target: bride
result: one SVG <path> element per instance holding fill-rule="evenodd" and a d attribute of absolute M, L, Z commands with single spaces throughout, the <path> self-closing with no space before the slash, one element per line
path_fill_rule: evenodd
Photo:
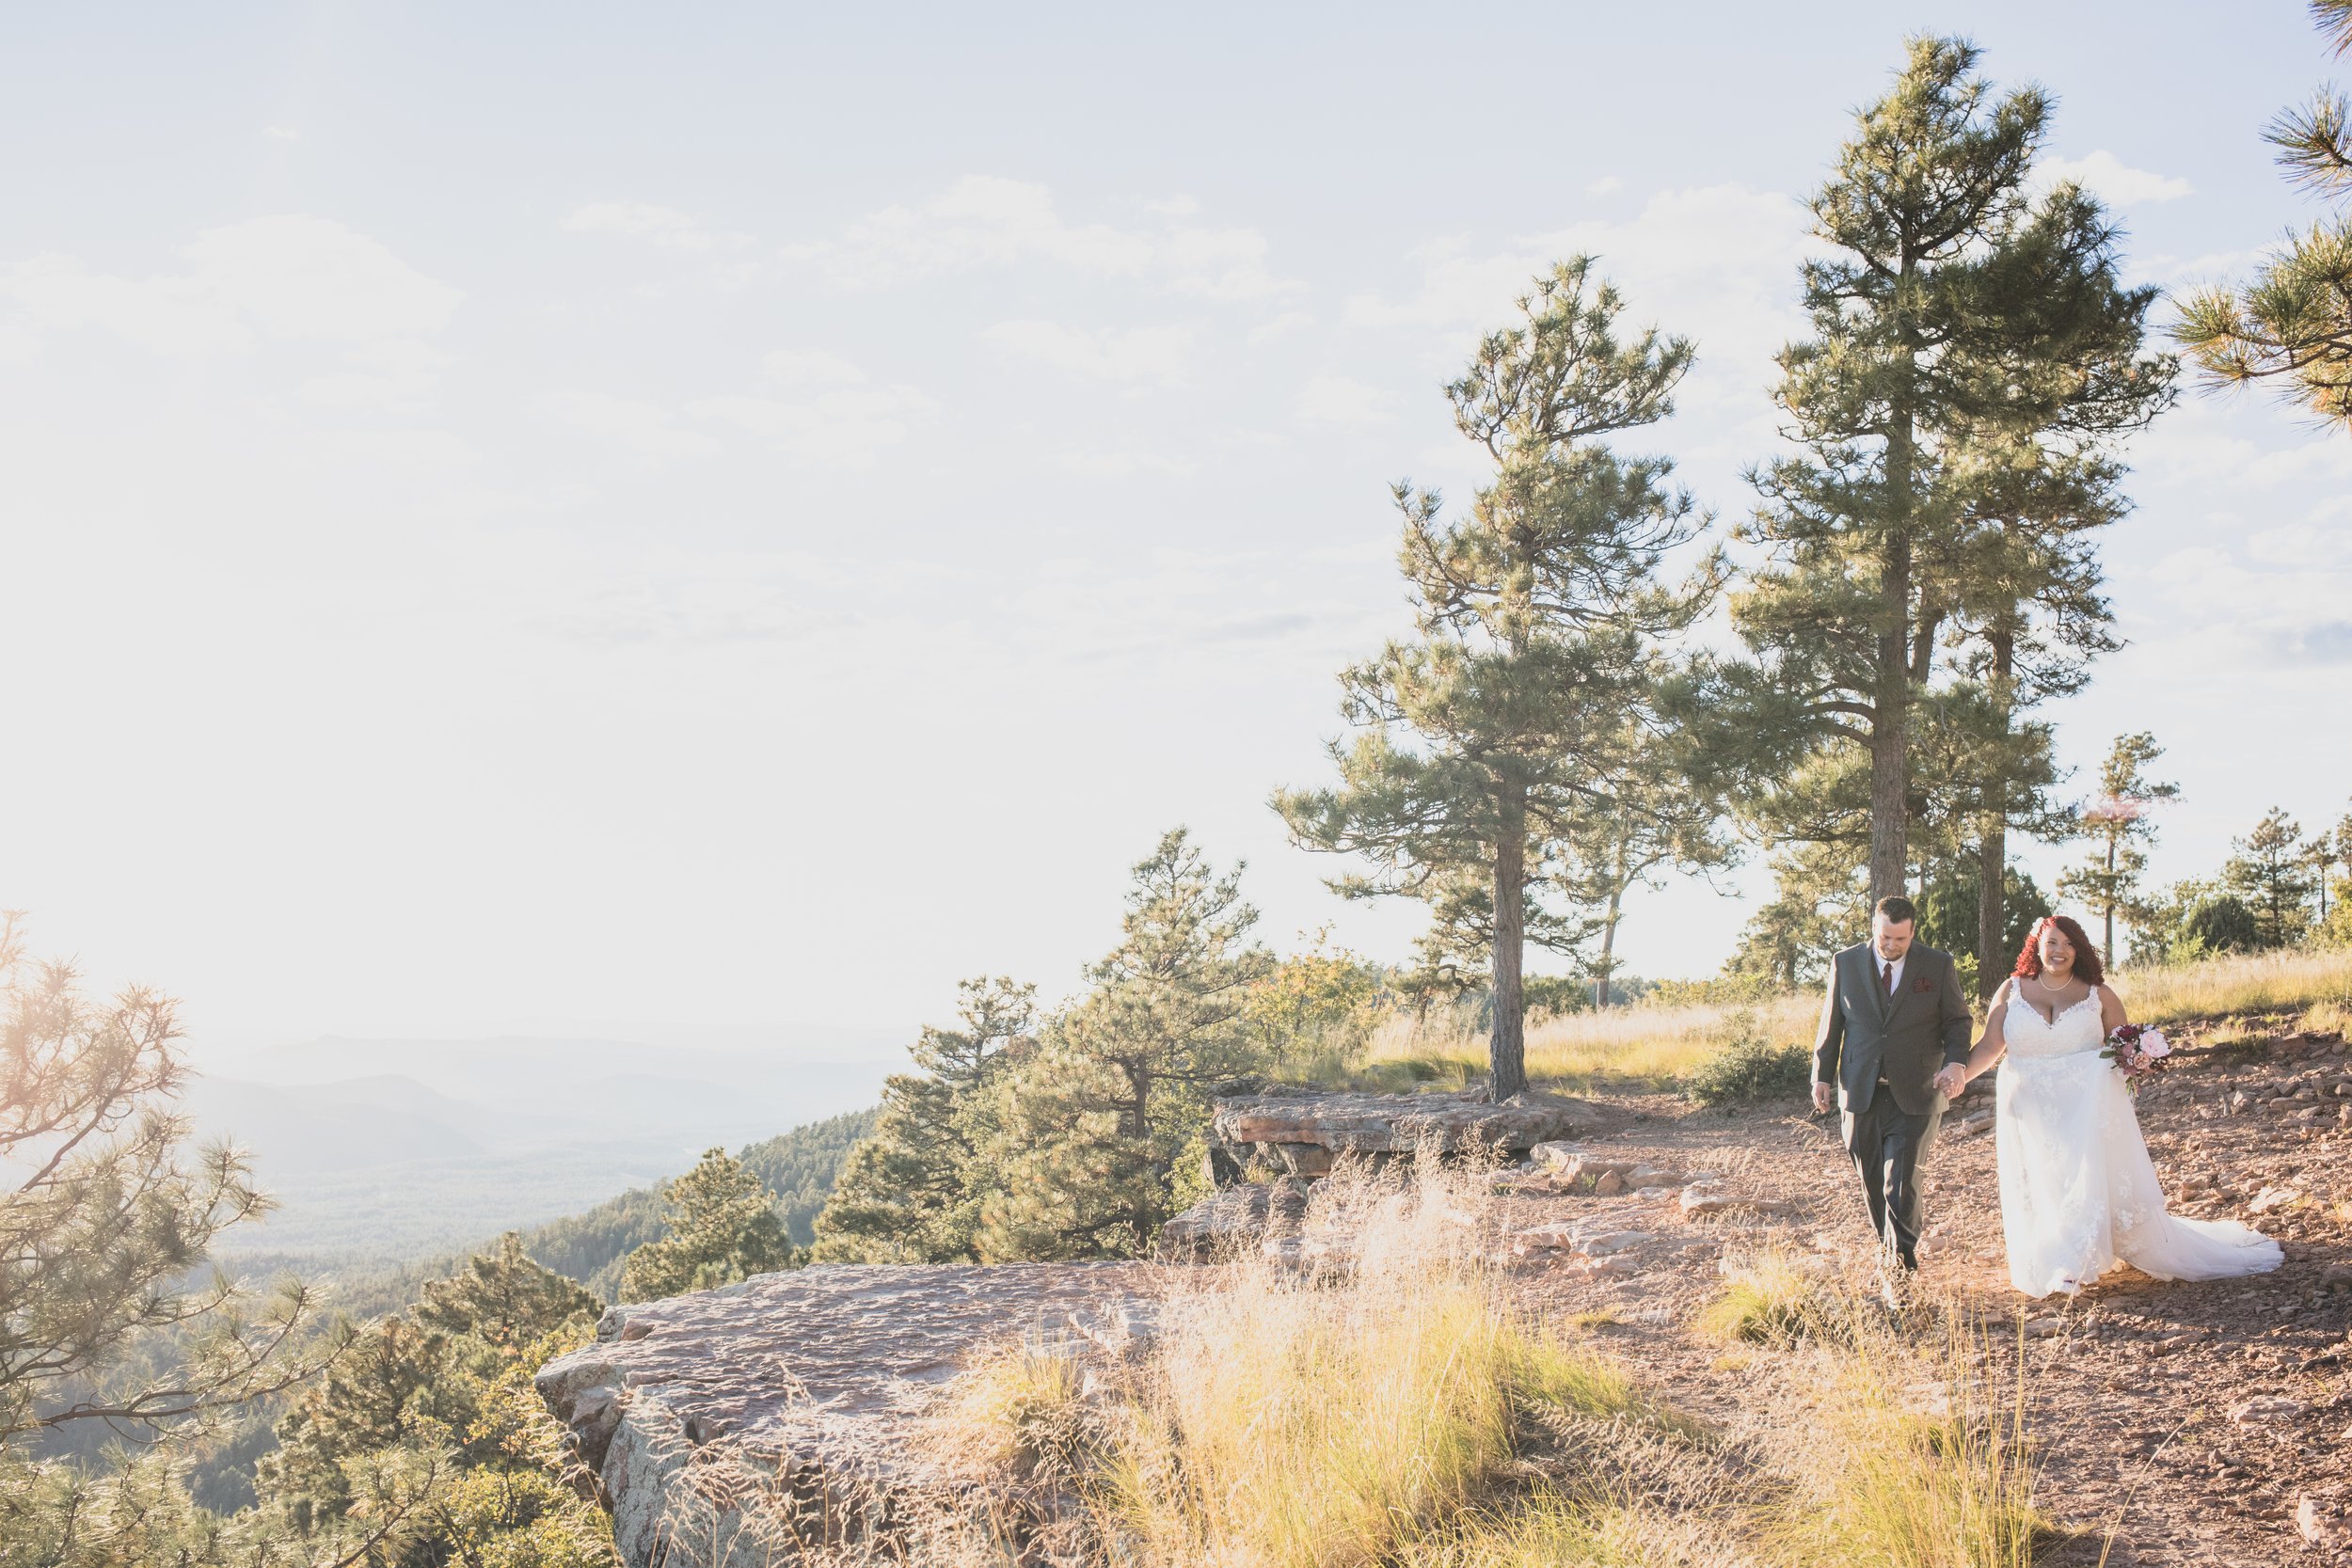
<path fill-rule="evenodd" d="M 2279 1243 L 2239 1223 L 2176 1218 L 2169 1213 L 2122 1074 L 2101 1053 L 2109 1031 L 2126 1022 L 2122 1002 L 2105 982 L 2100 957 L 2077 921 L 2046 915 L 2028 941 L 2011 975 L 1991 1000 L 1984 1034 L 1964 1064 L 1947 1069 L 1949 1093 L 2003 1059 L 1996 1090 L 1998 1181 L 2010 1276 L 2017 1289 L 2032 1297 L 2075 1292 L 2121 1260 L 2162 1279 L 2201 1280 L 2268 1272 L 2283 1261 Z"/>

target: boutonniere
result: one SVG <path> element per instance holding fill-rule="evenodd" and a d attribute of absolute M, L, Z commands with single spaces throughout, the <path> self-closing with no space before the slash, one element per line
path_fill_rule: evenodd
<path fill-rule="evenodd" d="M 1931 993 L 1935 989 L 1933 981 L 1923 976 L 1913 979 L 1910 989 L 1914 993 L 1925 994 Z"/>

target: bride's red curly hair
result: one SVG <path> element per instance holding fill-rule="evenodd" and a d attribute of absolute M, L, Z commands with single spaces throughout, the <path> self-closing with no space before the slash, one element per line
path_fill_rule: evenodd
<path fill-rule="evenodd" d="M 2033 927 L 2016 961 L 2012 974 L 2018 976 L 2040 978 L 2043 970 L 2038 947 L 2043 930 L 2054 927 L 2064 935 L 2076 952 L 2072 973 L 2094 988 L 2104 983 L 2104 966 L 2100 953 L 2078 922 L 2065 915 L 2046 915 Z"/>

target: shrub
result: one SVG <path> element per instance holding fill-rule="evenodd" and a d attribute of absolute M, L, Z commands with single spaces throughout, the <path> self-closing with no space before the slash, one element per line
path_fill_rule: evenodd
<path fill-rule="evenodd" d="M 2250 952 L 2264 945 L 2259 926 L 2252 911 L 2239 899 L 2226 895 L 2206 900 L 2191 910 L 2181 925 L 2180 944 L 2199 955 Z"/>
<path fill-rule="evenodd" d="M 1805 1094 L 1810 1084 L 1811 1053 L 1800 1043 L 1772 1043 L 1764 1035 L 1754 1011 L 1742 1007 L 1727 1015 L 1717 1032 L 1724 1043 L 1691 1074 L 1685 1093 L 1704 1105 L 1715 1106 Z"/>

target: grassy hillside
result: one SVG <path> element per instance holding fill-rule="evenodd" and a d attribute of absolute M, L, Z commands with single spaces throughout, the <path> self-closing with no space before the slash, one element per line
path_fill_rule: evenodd
<path fill-rule="evenodd" d="M 525 1231 L 525 1247 L 537 1261 L 580 1281 L 608 1302 L 615 1297 L 622 1265 L 630 1251 L 661 1234 L 662 1204 L 657 1189 L 638 1187 L 582 1212 Z M 877 1112 L 871 1108 L 833 1117 L 744 1148 L 739 1155 L 775 1198 L 793 1242 L 804 1246 L 812 1240 L 814 1220 L 831 1193 L 850 1148 L 870 1132 Z"/>

